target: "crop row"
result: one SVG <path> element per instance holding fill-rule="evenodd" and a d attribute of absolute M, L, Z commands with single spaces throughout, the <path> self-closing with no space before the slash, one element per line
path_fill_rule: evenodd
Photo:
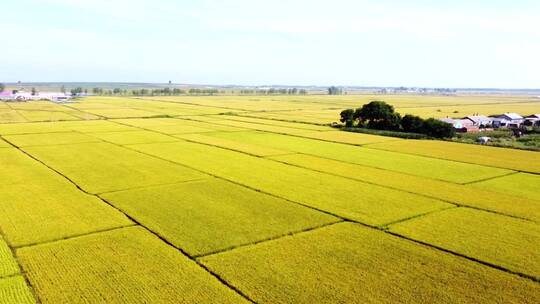
<path fill-rule="evenodd" d="M 118 192 L 101 195 L 109 202 L 134 218 L 139 222 L 193 256 L 205 254 L 286 234 L 336 222 L 337 218 L 267 195 L 218 179 L 201 181 Z"/>
<path fill-rule="evenodd" d="M 537 247 L 540 242 L 540 225 L 530 222 L 481 211 L 464 208 L 454 208 L 420 217 L 390 226 L 390 231 L 427 243 L 508 269 L 514 272 L 521 273 L 540 281 L 540 252 Z"/>
<path fill-rule="evenodd" d="M 200 303 L 204 302 L 221 303 L 242 303 L 246 302 L 243 298 L 222 284 L 202 268 L 175 249 L 169 246 L 141 227 L 131 227 L 30 247 L 18 249 L 17 254 L 35 290 L 43 303 Z"/>
<path fill-rule="evenodd" d="M 537 303 L 540 299 L 540 288 L 537 283 L 454 256 L 406 241 L 381 232 L 350 223 L 343 223 L 267 242 L 201 258 L 201 262 L 259 303 L 446 303 Z"/>
<path fill-rule="evenodd" d="M 20 274 L 20 269 L 12 254 L 11 250 L 0 235 L 0 303 L 16 303 L 18 304 L 35 303 L 35 300 L 24 279 Z"/>
<path fill-rule="evenodd" d="M 126 149 L 113 144 L 105 143 L 84 143 L 71 145 L 30 147 L 24 148 L 30 154 L 66 175 L 82 188 L 91 193 L 100 193 L 154 185 L 166 184 L 202 178 L 201 174 L 187 168 L 180 166 Z"/>
<path fill-rule="evenodd" d="M 512 172 L 508 170 L 437 159 L 433 158 L 386 151 L 376 151 L 360 147 L 292 136 L 262 132 L 247 131 L 249 132 L 221 133 L 213 133 L 208 135 L 223 139 L 252 144 L 279 150 L 302 153 L 367 166 L 435 179 L 458 183 L 465 183 L 503 175 Z"/>
<path fill-rule="evenodd" d="M 540 153 L 529 151 L 492 147 L 430 140 L 407 140 L 398 142 L 389 142 L 371 145 L 369 147 L 375 149 L 405 153 L 437 158 L 495 167 L 536 173 L 540 173 Z"/>
<path fill-rule="evenodd" d="M 311 169 L 384 186 L 428 196 L 457 204 L 483 209 L 540 222 L 540 200 L 532 199 L 515 191 L 508 191 L 504 193 L 505 199 L 501 200 L 501 193 L 495 192 L 493 188 L 487 187 L 476 188 L 477 184 L 467 185 L 460 185 L 442 181 L 374 168 L 303 154 L 272 156 L 271 159 L 293 165 Z M 493 179 L 493 181 L 515 177 L 518 173 L 510 176 Z M 537 187 L 531 186 L 531 191 L 537 191 Z"/>
<path fill-rule="evenodd" d="M 316 208 L 337 214 L 343 217 L 356 220 L 373 225 L 380 225 L 418 214 L 448 207 L 449 205 L 440 201 L 404 192 L 367 184 L 344 178 L 295 167 L 268 160 L 210 146 L 187 142 L 137 145 L 128 146 L 136 150 L 185 165 L 207 173 L 245 185 L 262 191 Z"/>
<path fill-rule="evenodd" d="M 62 177 L 51 170 L 15 149 L 0 149 L 0 177 L 1 183 L 0 190 L 0 229 L 9 243 L 16 247 L 68 237 L 130 224 L 131 222 L 122 214 L 105 204 L 95 197 L 84 194 Z"/>

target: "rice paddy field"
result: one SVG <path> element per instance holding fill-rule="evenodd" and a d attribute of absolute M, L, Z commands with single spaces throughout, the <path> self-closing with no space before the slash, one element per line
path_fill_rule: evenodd
<path fill-rule="evenodd" d="M 492 114 L 511 111 L 525 114 L 540 113 L 540 99 L 520 96 L 277 96 L 89 97 L 65 104 L 45 102 L 0 103 L 0 303 L 540 303 L 540 153 L 439 141 L 411 140 L 337 131 L 327 125 L 338 120 L 341 109 L 358 107 L 371 100 L 382 99 L 394 105 L 399 112 L 429 117 L 463 116 L 475 113 Z"/>

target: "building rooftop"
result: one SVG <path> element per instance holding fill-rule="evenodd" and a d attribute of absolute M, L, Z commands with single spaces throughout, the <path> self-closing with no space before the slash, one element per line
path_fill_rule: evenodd
<path fill-rule="evenodd" d="M 463 119 L 468 119 L 478 124 L 484 122 L 489 121 L 493 120 L 492 119 L 486 116 L 482 115 L 473 115 L 471 116 L 467 116 Z"/>
<path fill-rule="evenodd" d="M 515 119 L 522 119 L 524 118 L 520 115 L 516 113 L 505 113 L 500 116 L 505 116 L 509 118 L 514 120 Z"/>

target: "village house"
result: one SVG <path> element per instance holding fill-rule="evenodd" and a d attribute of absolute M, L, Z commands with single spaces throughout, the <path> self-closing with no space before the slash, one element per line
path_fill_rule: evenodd
<path fill-rule="evenodd" d="M 516 113 L 503 113 L 505 114 L 494 116 L 492 117 L 493 125 L 494 128 L 519 128 L 524 121 L 524 118 L 520 115 Z"/>
<path fill-rule="evenodd" d="M 524 120 L 524 125 L 529 126 L 540 126 L 540 114 L 531 114 L 533 115 L 526 116 Z"/>
<path fill-rule="evenodd" d="M 516 113 L 506 113 L 499 115 L 495 115 L 490 117 L 483 115 L 471 115 L 460 119 L 448 118 L 442 118 L 441 121 L 451 124 L 456 130 L 456 131 L 465 133 L 470 132 L 478 132 L 485 129 L 495 128 L 496 129 L 501 128 L 518 129 L 524 126 L 540 126 L 540 114 L 534 114 L 524 117 Z"/>
<path fill-rule="evenodd" d="M 34 94 L 28 92 L 6 91 L 2 91 L 0 94 L 0 100 L 7 101 L 17 101 L 21 102 L 37 100 L 47 100 L 55 102 L 64 102 L 68 101 L 72 98 L 70 94 L 55 92 L 38 92 Z"/>
<path fill-rule="evenodd" d="M 447 118 L 442 118 L 441 121 L 451 124 L 455 129 L 461 129 L 462 127 L 461 120 L 457 119 Z"/>
<path fill-rule="evenodd" d="M 470 132 L 477 132 L 479 131 L 479 127 L 475 125 L 473 121 L 469 119 L 458 119 L 446 118 L 442 118 L 441 121 L 451 124 L 458 132 L 465 132 L 463 133 Z"/>
<path fill-rule="evenodd" d="M 460 118 L 462 119 L 457 119 L 463 128 L 464 127 L 473 126 L 474 124 L 471 120 Z"/>
<path fill-rule="evenodd" d="M 492 118 L 482 115 L 473 115 L 471 116 L 467 116 L 462 119 L 464 120 L 468 120 L 472 122 L 473 126 L 476 126 L 480 128 L 490 127 L 492 124 Z"/>

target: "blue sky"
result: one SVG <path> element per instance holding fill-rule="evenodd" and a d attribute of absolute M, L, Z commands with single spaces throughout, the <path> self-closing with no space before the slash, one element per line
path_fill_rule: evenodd
<path fill-rule="evenodd" d="M 3 39 L 1 48 L 0 81 L 100 81 L 163 82 L 211 84 L 266 84 L 392 86 L 540 88 L 540 1 L 432 1 L 292 0 L 283 1 L 241 0 L 214 1 L 130 0 L 12 0 L 3 2 L 0 23 Z"/>

